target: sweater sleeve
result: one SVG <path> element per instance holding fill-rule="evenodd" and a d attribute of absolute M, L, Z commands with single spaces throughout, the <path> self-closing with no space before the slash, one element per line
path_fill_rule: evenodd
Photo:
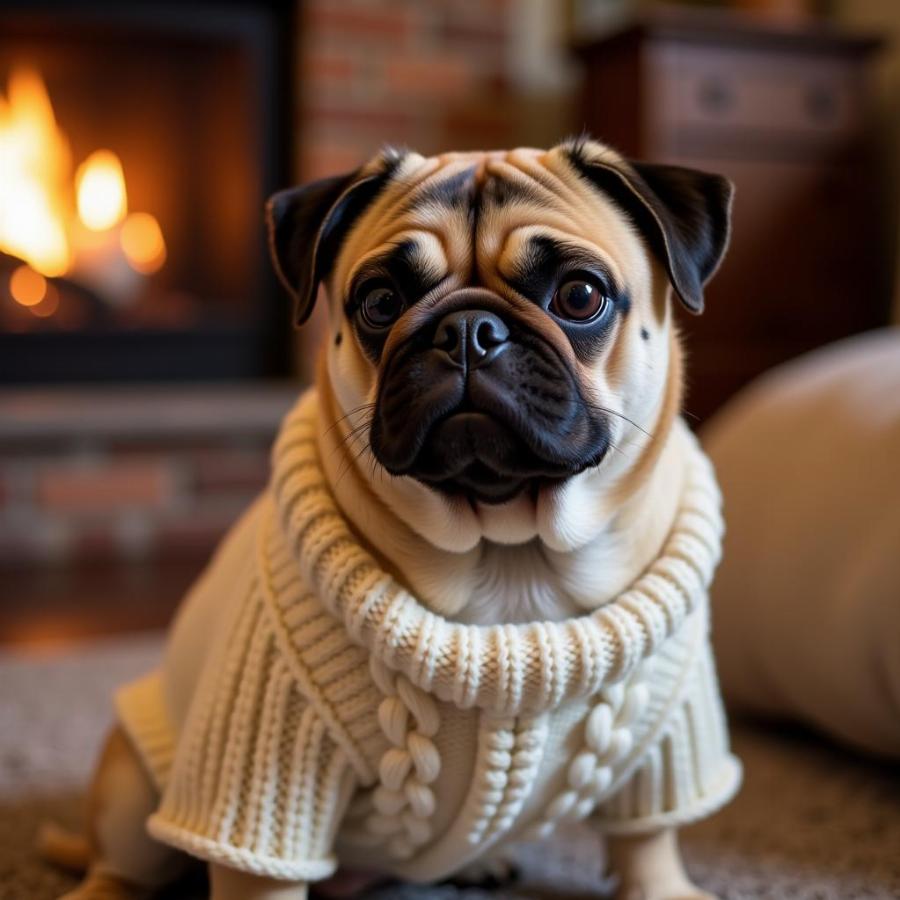
<path fill-rule="evenodd" d="M 226 641 L 208 659 L 187 714 L 158 811 L 149 819 L 149 831 L 156 839 L 201 858 L 255 874 L 292 881 L 316 881 L 332 875 L 337 865 L 332 850 L 333 839 L 355 786 L 355 774 L 343 749 L 335 743 L 317 710 L 306 699 L 281 656 L 259 605 L 250 603 L 239 616 Z"/>

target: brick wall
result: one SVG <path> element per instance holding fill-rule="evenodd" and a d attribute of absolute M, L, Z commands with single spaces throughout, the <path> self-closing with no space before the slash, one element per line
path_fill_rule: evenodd
<path fill-rule="evenodd" d="M 427 154 L 443 150 L 509 146 L 528 141 L 553 141 L 569 129 L 567 96 L 536 97 L 534 91 L 525 92 L 516 81 L 517 51 L 522 43 L 522 24 L 535 0 L 351 0 L 306 0 L 301 17 L 300 83 L 301 91 L 299 173 L 306 180 L 353 168 L 387 142 L 402 144 Z M 548 54 L 541 54 L 528 62 L 535 72 L 555 64 Z M 545 16 L 562 16 L 566 4 L 552 0 Z"/>

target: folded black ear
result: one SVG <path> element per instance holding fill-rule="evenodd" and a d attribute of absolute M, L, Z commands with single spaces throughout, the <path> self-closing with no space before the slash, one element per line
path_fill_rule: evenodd
<path fill-rule="evenodd" d="M 278 277 L 295 299 L 295 324 L 301 325 L 309 318 L 314 305 L 319 284 L 331 270 L 343 240 L 358 217 L 372 201 L 388 177 L 388 172 L 382 169 L 372 174 L 363 175 L 358 171 L 321 180 L 274 194 L 267 203 L 266 214 L 271 255 Z"/>
<path fill-rule="evenodd" d="M 690 312 L 700 314 L 704 307 L 703 286 L 716 270 L 724 255 L 730 234 L 730 217 L 733 185 L 724 177 L 683 167 L 636 162 L 619 164 L 608 158 L 595 161 L 587 158 L 577 148 L 571 152 L 575 168 L 607 194 L 629 214 L 655 254 L 663 263 L 676 294 Z"/>

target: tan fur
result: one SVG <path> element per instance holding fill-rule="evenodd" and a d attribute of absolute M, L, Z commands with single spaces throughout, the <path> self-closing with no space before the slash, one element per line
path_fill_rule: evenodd
<path fill-rule="evenodd" d="M 668 434 L 680 410 L 683 391 L 683 369 L 681 345 L 676 332 L 672 329 L 669 333 L 669 365 L 663 402 L 657 419 L 650 427 L 653 434 Z M 613 490 L 614 503 L 625 503 L 642 485 L 646 484 L 651 472 L 657 465 L 664 446 L 664 441 L 652 439 L 645 444 L 631 469 Z"/>
<path fill-rule="evenodd" d="M 36 850 L 42 858 L 61 868 L 73 871 L 78 874 L 84 874 L 90 866 L 93 854 L 90 842 L 86 836 L 67 831 L 54 823 L 48 822 L 41 826 L 36 838 Z"/>
<path fill-rule="evenodd" d="M 45 831 L 42 847 L 51 860 L 75 863 L 88 863 L 86 878 L 79 886 L 62 900 L 135 900 L 151 896 L 155 889 L 175 879 L 186 863 L 184 856 L 150 839 L 143 825 L 158 803 L 158 794 L 126 736 L 119 728 L 113 728 L 106 740 L 89 790 L 87 811 L 88 831 L 85 859 L 80 860 L 65 853 L 77 846 L 78 838 Z"/>

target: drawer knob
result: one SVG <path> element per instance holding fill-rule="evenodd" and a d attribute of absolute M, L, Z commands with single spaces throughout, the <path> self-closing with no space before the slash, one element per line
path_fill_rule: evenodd
<path fill-rule="evenodd" d="M 813 120 L 823 124 L 833 121 L 837 112 L 838 104 L 835 92 L 828 86 L 820 84 L 812 86 L 807 92 L 805 105 L 808 113 Z"/>
<path fill-rule="evenodd" d="M 716 79 L 706 79 L 700 83 L 698 90 L 698 97 L 701 107 L 710 113 L 720 115 L 731 109 L 734 103 L 734 96 L 730 87 L 725 83 Z"/>

